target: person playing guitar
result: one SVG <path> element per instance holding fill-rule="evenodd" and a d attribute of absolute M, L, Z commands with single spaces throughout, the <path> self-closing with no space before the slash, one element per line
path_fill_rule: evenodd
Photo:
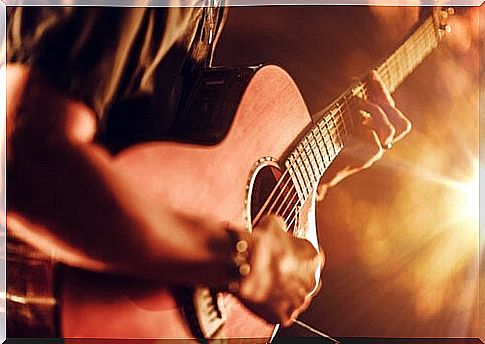
<path fill-rule="evenodd" d="M 323 250 L 306 240 L 287 233 L 285 221 L 278 215 L 261 216 L 250 233 L 240 224 L 190 213 L 161 198 L 149 187 L 144 186 L 144 175 L 135 176 L 119 166 L 117 156 L 101 142 L 113 109 L 121 106 L 133 111 L 131 125 L 162 137 L 169 132 L 181 93 L 180 86 L 186 76 L 195 69 L 208 64 L 225 15 L 223 8 L 62 8 L 17 8 L 8 8 L 7 119 L 6 137 L 7 151 L 7 221 L 9 236 L 25 243 L 64 265 L 106 275 L 122 276 L 151 283 L 192 287 L 204 285 L 218 291 L 228 291 L 255 314 L 268 322 L 290 326 L 309 305 L 320 286 L 320 272 L 324 264 Z M 356 126 L 356 133 L 324 174 L 319 187 L 319 196 L 347 176 L 369 167 L 382 156 L 384 151 L 403 138 L 412 129 L 409 120 L 398 110 L 377 73 L 370 73 L 367 83 L 368 99 L 359 101 L 355 111 L 367 114 Z M 200 173 L 201 192 L 211 192 L 211 186 L 204 185 L 204 173 L 181 168 L 180 173 Z M 10 327 L 8 336 L 30 336 L 27 332 L 19 333 Z M 136 146 L 161 144 L 149 138 Z M 132 106 L 132 99 L 142 100 L 139 106 Z M 230 202 L 221 193 L 220 202 Z M 136 110 L 144 111 L 150 115 L 135 114 Z M 160 157 L 162 169 L 167 157 Z"/>

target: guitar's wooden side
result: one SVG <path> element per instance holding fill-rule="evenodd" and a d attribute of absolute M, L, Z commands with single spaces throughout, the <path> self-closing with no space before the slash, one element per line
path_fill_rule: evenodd
<path fill-rule="evenodd" d="M 165 142 L 148 143 L 134 146 L 120 153 L 116 160 L 116 165 L 140 181 L 140 186 L 173 208 L 190 214 L 222 221 L 230 221 L 239 226 L 245 226 L 244 210 L 246 197 L 246 188 L 251 169 L 259 158 L 269 156 L 280 158 L 302 130 L 310 123 L 311 119 L 304 102 L 296 86 L 286 72 L 276 66 L 267 66 L 260 69 L 251 80 L 241 100 L 231 128 L 223 141 L 215 146 L 202 146 Z M 62 336 L 66 338 L 193 338 L 192 334 L 185 323 L 185 319 L 168 288 L 138 283 L 127 285 L 92 275 L 68 270 L 63 274 L 61 308 Z M 225 337 L 253 338 L 264 338 L 263 343 L 272 335 L 274 327 L 244 308 L 235 297 L 227 295 L 225 299 L 228 319 L 220 334 Z M 315 229 L 312 224 L 309 236 L 315 244 L 316 236 Z M 313 208 L 309 206 L 311 218 Z"/>

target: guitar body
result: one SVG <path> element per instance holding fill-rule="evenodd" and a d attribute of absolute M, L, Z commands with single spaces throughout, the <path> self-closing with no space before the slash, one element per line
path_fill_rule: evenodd
<path fill-rule="evenodd" d="M 127 111 L 114 122 L 108 122 L 106 137 L 100 139 L 109 149 L 119 152 L 114 159 L 115 166 L 138 181 L 148 197 L 153 197 L 177 212 L 232 224 L 250 230 L 257 221 L 259 212 L 285 214 L 288 230 L 295 236 L 306 238 L 318 249 L 315 221 L 315 188 L 327 168 L 337 156 L 354 129 L 352 108 L 360 98 L 366 99 L 366 79 L 352 86 L 320 113 L 319 120 L 313 123 L 299 91 L 287 73 L 277 66 L 266 66 L 258 68 L 210 69 L 188 80 L 179 114 L 165 140 L 158 135 L 157 118 L 143 117 L 138 126 L 130 115 L 138 107 L 119 106 Z M 9 263 L 9 283 L 6 295 L 10 323 L 20 333 L 27 328 L 37 335 L 59 335 L 72 344 L 82 343 L 81 338 L 90 338 L 90 344 L 97 338 L 153 340 L 161 338 L 188 340 L 230 338 L 229 342 L 263 343 L 270 342 L 278 326 L 267 323 L 242 305 L 237 298 L 228 293 L 217 295 L 207 287 L 199 286 L 191 288 L 144 282 L 97 274 L 70 268 L 62 268 L 56 285 L 58 299 L 53 299 L 51 262 L 40 270 L 37 257 L 25 258 L 27 249 L 18 246 L 13 249 L 15 261 Z M 393 54 L 374 70 L 379 74 L 385 87 L 392 92 L 442 40 L 447 28 L 445 20 L 452 11 L 441 10 L 426 19 Z M 57 314 L 59 319 L 58 329 L 52 323 Z M 161 276 L 164 281 L 170 282 L 170 276 Z M 47 326 L 52 327 L 50 332 L 40 330 Z"/>
<path fill-rule="evenodd" d="M 299 91 L 289 75 L 277 66 L 264 66 L 255 71 L 245 84 L 229 128 L 222 140 L 211 145 L 171 142 L 151 142 L 136 145 L 123 150 L 117 155 L 115 165 L 140 182 L 140 187 L 178 211 L 218 221 L 228 221 L 236 225 L 250 229 L 252 221 L 264 198 L 263 194 L 273 187 L 282 169 L 278 162 L 283 162 L 290 145 L 311 122 L 311 118 Z M 176 288 L 101 276 L 66 268 L 62 274 L 60 303 L 61 335 L 65 338 L 191 338 L 198 337 L 190 324 L 190 315 L 186 316 Z M 254 342 L 264 343 L 270 340 L 276 328 L 248 310 L 233 296 L 227 293 L 220 298 L 227 319 L 213 337 L 218 338 L 257 338 Z M 314 194 L 303 205 L 299 214 L 297 236 L 305 236 L 318 248 L 314 214 Z"/>

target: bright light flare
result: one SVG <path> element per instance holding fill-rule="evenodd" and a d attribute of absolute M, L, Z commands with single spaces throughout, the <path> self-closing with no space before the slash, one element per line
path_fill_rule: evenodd
<path fill-rule="evenodd" d="M 464 184 L 462 188 L 462 191 L 464 194 L 465 201 L 463 205 L 463 215 L 469 218 L 478 220 L 479 214 L 479 179 L 477 175 L 474 179 Z"/>
<path fill-rule="evenodd" d="M 479 174 L 478 163 L 474 162 L 473 176 L 467 182 L 453 182 L 454 189 L 459 193 L 460 199 L 454 201 L 455 207 L 455 213 L 459 220 L 473 223 L 468 228 L 475 232 L 478 230 L 479 213 Z"/>

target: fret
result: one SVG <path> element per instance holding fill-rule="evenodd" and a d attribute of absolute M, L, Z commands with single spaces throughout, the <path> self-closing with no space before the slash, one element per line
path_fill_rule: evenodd
<path fill-rule="evenodd" d="M 409 49 L 408 45 L 404 45 L 403 48 L 402 55 L 402 59 L 404 68 L 404 72 L 403 79 L 404 79 L 411 73 L 412 67 L 412 62 L 409 57 Z"/>
<path fill-rule="evenodd" d="M 297 146 L 297 151 L 298 151 L 302 160 L 304 168 L 305 168 L 307 177 L 308 185 L 308 190 L 312 190 L 315 178 L 313 170 L 310 164 L 308 156 L 304 147 L 302 143 L 299 143 L 301 144 Z"/>
<path fill-rule="evenodd" d="M 300 184 L 302 190 L 302 194 L 306 196 L 308 193 L 307 185 L 306 182 L 301 165 L 301 160 L 300 162 L 298 158 L 299 156 L 297 152 L 295 152 L 294 157 L 293 156 L 294 160 L 295 171 L 298 177 L 298 181 Z"/>
<path fill-rule="evenodd" d="M 334 144 L 331 133 L 329 129 L 328 124 L 326 120 L 323 120 L 322 122 L 325 126 L 325 143 L 328 144 L 330 155 L 329 155 L 333 160 L 333 158 L 336 154 L 336 152 Z"/>
<path fill-rule="evenodd" d="M 343 147 L 343 139 L 342 139 L 339 127 L 336 122 L 334 112 L 332 112 L 330 118 L 331 121 L 335 129 L 336 135 L 335 135 L 337 140 L 340 140 L 340 142 L 338 141 L 336 142 L 339 148 Z"/>
<path fill-rule="evenodd" d="M 333 151 L 333 155 L 336 156 L 337 154 L 335 144 L 335 140 L 334 142 L 333 136 L 329 127 L 328 122 L 329 121 L 325 120 L 325 126 L 329 135 L 330 139 L 331 146 Z"/>
<path fill-rule="evenodd" d="M 303 177 L 300 165 L 297 160 L 297 156 L 295 152 L 291 157 L 292 158 L 291 165 L 294 171 L 296 176 L 296 180 L 299 186 L 303 198 L 307 196 L 308 195 L 308 191 L 306 185 L 304 177 Z"/>
<path fill-rule="evenodd" d="M 440 38 L 439 30 L 436 30 L 434 24 L 432 26 L 432 30 L 428 30 L 426 31 L 427 45 L 430 46 L 435 47 L 437 44 Z"/>
<path fill-rule="evenodd" d="M 285 164 L 294 183 L 300 202 L 304 202 L 326 169 L 340 152 L 353 132 L 359 124 L 359 119 L 352 109 L 357 98 L 368 99 L 366 80 L 362 80 L 346 90 L 334 103 L 317 114 L 319 119 L 303 136 L 300 142 L 295 142 L 295 148 L 290 154 Z M 438 23 L 434 21 L 434 17 L 430 17 L 391 55 L 380 64 L 375 70 L 380 76 L 385 87 L 392 93 L 400 84 L 438 44 L 443 37 L 444 33 Z"/>
<path fill-rule="evenodd" d="M 300 145 L 298 145 L 296 151 L 296 155 L 295 155 L 298 168 L 302 178 L 302 183 L 304 186 L 306 196 L 307 195 L 311 192 L 312 186 L 312 184 L 310 180 L 309 172 L 304 162 L 304 160 L 301 153 L 301 149 Z"/>
<path fill-rule="evenodd" d="M 398 50 L 398 52 L 395 56 L 394 61 L 395 67 L 397 71 L 397 76 L 398 76 L 397 80 L 402 80 L 404 77 L 401 67 L 401 64 L 399 60 L 401 55 Z"/>
<path fill-rule="evenodd" d="M 338 102 L 337 105 L 337 118 L 342 124 L 343 132 L 343 136 L 346 137 L 350 134 L 350 131 L 347 130 L 347 126 L 345 122 L 345 117 L 342 111 L 342 109 L 343 105 L 340 105 Z"/>
<path fill-rule="evenodd" d="M 312 168 L 314 177 L 315 177 L 315 181 L 319 181 L 320 175 L 319 165 L 316 159 L 315 152 L 312 143 L 310 139 L 310 135 L 309 134 L 304 138 L 303 143 L 308 157 L 309 156 L 310 157 L 309 161 Z M 306 140 L 306 146 L 304 143 Z"/>
<path fill-rule="evenodd" d="M 332 140 L 331 135 L 328 129 L 328 126 L 325 120 L 324 122 L 323 122 L 325 125 L 324 137 L 326 146 L 329 147 L 329 157 L 332 161 L 336 155 L 335 147 Z"/>
<path fill-rule="evenodd" d="M 419 48 L 415 45 L 414 45 L 410 48 L 411 52 L 412 61 L 417 64 L 420 62 L 420 55 Z M 419 37 L 420 41 L 425 42 L 427 42 L 425 37 Z M 412 68 L 412 64 L 411 67 L 409 68 Z"/>
<path fill-rule="evenodd" d="M 343 98 L 342 96 L 343 103 L 344 105 L 348 115 L 346 116 L 344 116 L 343 114 L 344 120 L 347 116 L 349 120 L 350 118 L 348 129 L 349 127 L 348 134 L 349 134 L 354 130 L 355 126 L 353 121 L 352 110 L 349 104 L 350 100 L 348 99 L 349 95 L 348 94 L 344 94 Z"/>
<path fill-rule="evenodd" d="M 325 160 L 323 161 L 329 166 L 331 162 L 332 161 L 331 156 L 325 141 L 324 133 L 322 133 L 322 130 L 320 125 L 321 123 L 321 121 L 320 120 L 317 124 L 318 131 L 321 138 L 321 142 L 326 152 L 326 155 L 324 155 L 324 159 L 325 157 L 329 160 L 326 163 Z"/>
<path fill-rule="evenodd" d="M 311 134 L 313 137 L 313 139 L 317 148 L 319 159 L 320 157 L 320 162 L 318 163 L 320 172 L 320 175 L 324 175 L 323 174 L 326 168 L 326 165 L 323 157 L 323 153 L 321 149 L 321 145 L 319 144 L 319 140 L 316 134 L 315 135 L 315 130 L 318 134 L 319 130 L 316 129 L 319 127 L 315 127 L 311 130 Z"/>
<path fill-rule="evenodd" d="M 430 17 L 396 52 L 387 58 L 376 70 L 382 78 L 384 83 L 390 92 L 393 92 L 399 85 L 415 68 L 437 45 L 442 36 Z"/>
<path fill-rule="evenodd" d="M 386 88 L 389 88 L 391 84 L 391 76 L 388 69 L 387 62 L 386 60 L 377 70 L 377 71 L 381 78 Z"/>
<path fill-rule="evenodd" d="M 286 163 L 286 168 L 289 172 L 291 178 L 298 194 L 299 198 L 301 199 L 305 198 L 303 190 L 300 183 L 300 179 L 297 175 L 295 168 L 293 155 L 291 155 L 288 159 Z"/>

